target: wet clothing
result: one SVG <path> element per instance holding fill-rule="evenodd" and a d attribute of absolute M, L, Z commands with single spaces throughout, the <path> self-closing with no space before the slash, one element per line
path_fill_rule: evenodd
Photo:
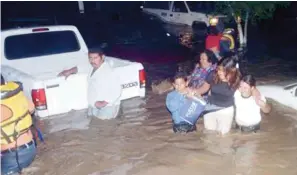
<path fill-rule="evenodd" d="M 245 126 L 247 127 L 259 124 L 261 121 L 261 115 L 260 110 L 261 112 L 260 106 L 257 105 L 255 100 L 254 97 L 244 98 L 242 97 L 240 92 L 237 90 L 234 95 L 235 101 L 236 111 L 236 115 L 235 119 L 236 123 L 240 126 Z M 261 96 L 261 101 L 262 99 L 265 103 L 266 102 L 266 98 L 263 96 Z"/>
<path fill-rule="evenodd" d="M 201 102 L 191 99 L 180 93 L 174 90 L 167 95 L 166 101 L 166 105 L 171 114 L 174 125 L 182 124 L 183 123 L 187 123 L 191 125 L 195 125 L 201 114 L 204 110 L 204 105 L 202 101 Z"/>
<path fill-rule="evenodd" d="M 211 89 L 210 87 L 211 94 L 208 99 L 209 99 L 209 103 L 220 107 L 229 107 L 234 105 L 234 96 L 235 90 L 234 90 L 229 86 L 227 82 L 218 82 L 216 85 L 214 81 L 214 76 L 215 72 L 213 71 L 207 76 L 206 81 L 209 85 L 210 83 Z"/>
<path fill-rule="evenodd" d="M 2 175 L 6 175 L 13 174 L 19 172 L 19 168 L 23 169 L 24 168 L 28 167 L 33 161 L 36 155 L 37 151 L 36 146 L 33 140 L 32 141 L 17 148 L 18 160 L 20 167 L 18 167 L 16 154 L 16 150 L 15 149 L 11 149 L 7 150 L 1 152 L 1 173 Z"/>
<path fill-rule="evenodd" d="M 176 133 L 183 133 L 183 132 L 185 133 L 192 132 L 197 130 L 196 125 L 192 125 L 186 122 L 180 122 L 182 123 L 174 124 L 173 125 L 173 131 Z"/>
<path fill-rule="evenodd" d="M 221 82 L 215 83 L 214 80 L 214 71 L 209 74 L 210 75 L 206 78 L 206 82 L 211 85 L 210 89 L 211 93 L 208 99 L 209 103 L 205 106 L 204 123 L 205 129 L 220 132 L 221 134 L 225 134 L 229 132 L 232 126 L 232 122 L 234 117 L 234 94 L 235 90 L 234 90 L 229 86 L 227 82 Z"/>
<path fill-rule="evenodd" d="M 31 113 L 34 109 L 33 103 L 27 99 L 22 90 L 22 84 L 17 82 L 8 82 L 1 86 L 1 149 L 2 147 L 1 156 L 1 174 L 5 175 L 12 174 L 16 173 L 29 166 L 33 161 L 35 157 L 36 153 L 36 147 L 35 143 L 32 138 L 30 129 L 33 123 Z M 22 143 L 26 144 L 15 146 Z"/>
<path fill-rule="evenodd" d="M 31 104 L 23 93 L 22 84 L 18 82 L 9 82 L 1 86 L 1 110 L 3 110 L 1 114 L 5 115 L 5 117 L 9 117 L 5 120 L 1 121 L 0 126 L 1 124 L 1 145 L 4 144 L 6 145 L 14 142 L 20 134 L 21 135 L 27 132 L 31 127 L 33 123 L 32 121 L 32 117 L 29 111 L 30 107 L 30 105 L 33 106 L 33 104 Z M 10 111 L 10 113 L 5 113 L 5 111 Z"/>
<path fill-rule="evenodd" d="M 198 67 L 194 69 L 193 73 L 191 74 L 189 83 L 189 87 L 198 88 L 202 86 L 205 81 L 205 80 L 209 73 L 215 70 L 216 68 L 216 64 L 211 66 L 210 67 L 205 69 L 205 68 Z"/>
<path fill-rule="evenodd" d="M 110 119 L 115 117 L 117 112 L 117 109 L 120 104 L 120 98 L 122 91 L 122 87 L 121 87 L 119 79 L 109 64 L 105 61 L 97 70 L 92 70 L 89 72 L 88 79 L 88 101 L 90 110 L 92 114 L 92 115 L 96 115 L 96 117 L 104 119 Z M 95 103 L 98 101 L 105 101 L 108 103 L 106 107 L 99 109 L 96 108 Z M 97 116 L 99 115 L 104 115 L 102 116 Z"/>
<path fill-rule="evenodd" d="M 245 126 L 237 125 L 236 123 L 236 129 L 238 129 L 242 132 L 245 133 L 249 133 L 253 132 L 256 133 L 259 129 L 260 131 L 260 123 L 257 124 L 249 126 Z"/>
<path fill-rule="evenodd" d="M 205 68 L 198 67 L 194 69 L 193 73 L 191 74 L 189 83 L 189 87 L 196 88 L 198 88 L 202 86 L 205 81 L 206 77 L 208 76 L 210 72 L 214 71 L 216 68 L 216 64 L 211 66 L 210 67 L 205 69 Z M 205 94 L 203 94 L 203 96 L 204 100 L 208 101 L 208 97 L 207 93 Z"/>
<path fill-rule="evenodd" d="M 106 106 L 102 108 L 99 109 L 95 107 L 89 106 L 88 111 L 88 116 L 91 117 L 96 117 L 100 119 L 109 119 L 116 118 L 118 116 L 120 109 L 120 105 L 115 105 L 111 106 Z"/>
<path fill-rule="evenodd" d="M 206 107 L 206 113 L 203 120 L 205 129 L 213 131 L 216 131 L 222 134 L 226 134 L 227 133 L 231 130 L 234 114 L 234 108 L 233 106 L 225 108 L 220 108 L 216 106 L 212 107 L 209 103 Z M 210 109 L 214 110 L 210 112 L 207 112 Z"/>

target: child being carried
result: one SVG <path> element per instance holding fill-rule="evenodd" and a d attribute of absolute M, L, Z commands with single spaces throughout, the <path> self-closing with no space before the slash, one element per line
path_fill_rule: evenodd
<path fill-rule="evenodd" d="M 193 95 L 187 86 L 187 75 L 184 73 L 179 73 L 174 77 L 173 81 L 174 91 L 170 92 L 167 96 L 166 101 L 166 105 L 171 114 L 173 122 L 173 128 L 174 132 L 188 132 L 195 131 L 196 129 L 196 123 L 204 109 L 206 103 L 203 99 L 203 98 Z"/>

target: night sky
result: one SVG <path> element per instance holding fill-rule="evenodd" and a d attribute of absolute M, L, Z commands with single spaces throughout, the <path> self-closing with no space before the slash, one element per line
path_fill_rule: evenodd
<path fill-rule="evenodd" d="M 11 27 L 11 23 L 8 22 L 8 19 L 15 18 L 41 18 L 56 19 L 59 23 L 57 24 L 68 24 L 77 26 L 80 25 L 86 25 L 82 21 L 89 21 L 92 23 L 99 23 L 104 20 L 108 19 L 112 19 L 114 15 L 118 13 L 125 14 L 129 14 L 132 22 L 137 13 L 141 13 L 140 10 L 141 1 L 135 2 L 131 2 L 116 1 L 112 2 L 104 1 L 100 3 L 100 11 L 96 11 L 96 2 L 89 1 L 84 3 L 85 5 L 85 12 L 84 16 L 79 13 L 77 1 L 68 2 L 43 1 L 45 2 L 18 2 L 14 1 L 12 2 L 1 2 L 1 28 L 3 29 Z M 252 27 L 256 30 L 250 30 L 249 37 L 252 38 L 257 38 L 259 36 L 266 39 L 267 45 L 279 46 L 279 42 L 284 46 L 289 47 L 293 46 L 297 47 L 297 2 L 291 2 L 290 7 L 283 9 L 277 9 L 273 19 L 263 21 Z M 270 41 L 272 37 L 274 42 Z"/>

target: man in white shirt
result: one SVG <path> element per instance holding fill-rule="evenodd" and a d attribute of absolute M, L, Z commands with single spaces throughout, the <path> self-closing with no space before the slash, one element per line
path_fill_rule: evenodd
<path fill-rule="evenodd" d="M 88 116 L 94 116 L 100 119 L 109 119 L 116 118 L 119 112 L 120 108 L 120 98 L 122 91 L 121 85 L 119 80 L 115 73 L 109 64 L 105 60 L 105 56 L 103 52 L 100 48 L 94 48 L 89 50 L 89 61 L 93 69 L 90 70 L 88 76 L 88 101 L 89 105 L 88 112 Z M 58 76 L 63 76 L 67 77 L 72 74 L 76 74 L 79 68 L 77 66 L 70 69 L 62 71 Z"/>
<path fill-rule="evenodd" d="M 246 75 L 241 80 L 239 89 L 235 92 L 234 96 L 236 109 L 236 113 L 235 120 L 238 127 L 244 132 L 255 132 L 260 129 L 261 115 L 260 110 L 264 113 L 268 113 L 271 111 L 271 107 L 266 102 L 266 101 L 265 97 L 259 94 L 256 96 L 252 93 L 256 88 L 256 82 L 253 76 L 251 75 Z"/>

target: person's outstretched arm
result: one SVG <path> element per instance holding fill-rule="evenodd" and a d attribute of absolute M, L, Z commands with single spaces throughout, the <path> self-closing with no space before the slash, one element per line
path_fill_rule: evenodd
<path fill-rule="evenodd" d="M 73 67 L 67 70 L 64 70 L 57 75 L 60 76 L 65 76 L 66 78 L 72 74 L 76 74 L 78 71 L 78 69 L 76 65 L 75 67 Z"/>

